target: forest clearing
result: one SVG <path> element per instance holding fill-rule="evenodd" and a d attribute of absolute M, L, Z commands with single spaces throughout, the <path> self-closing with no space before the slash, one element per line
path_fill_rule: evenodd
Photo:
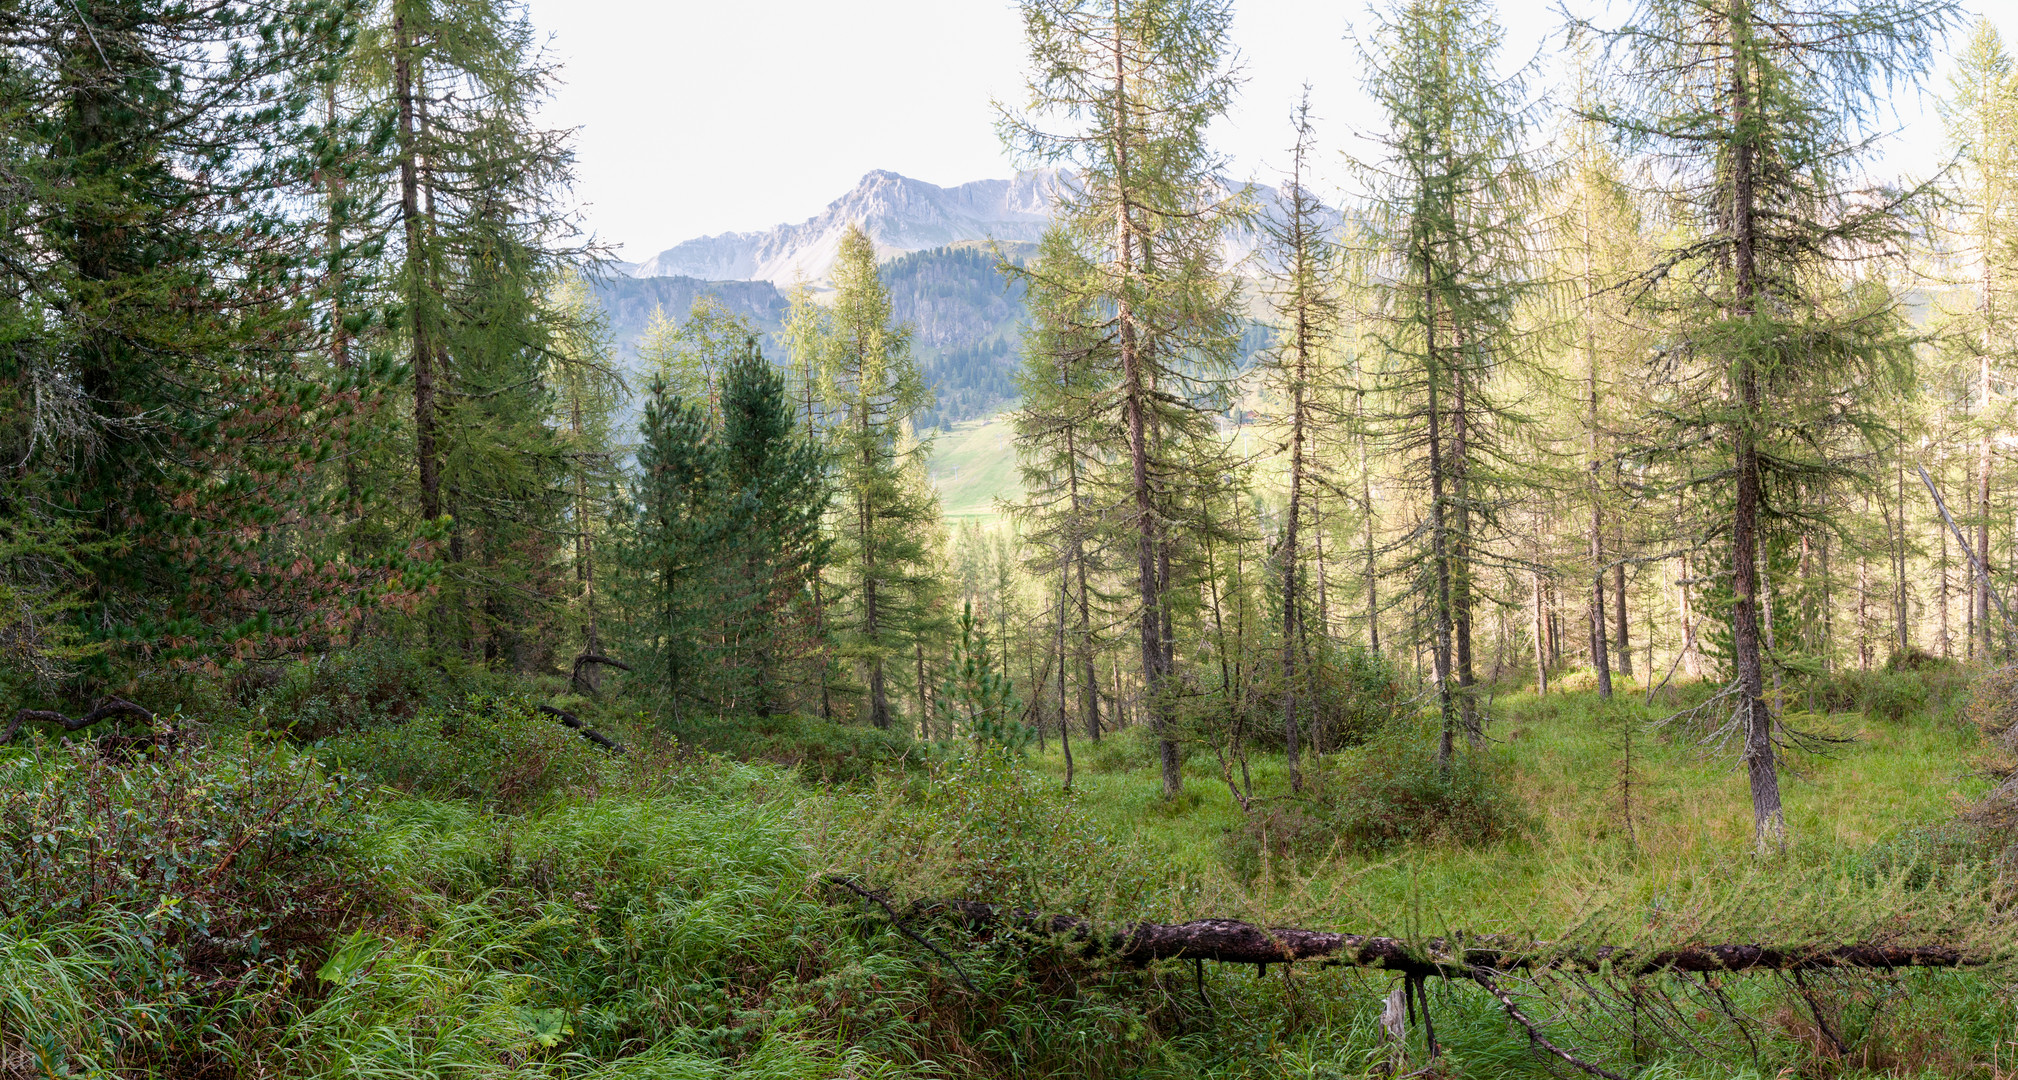
<path fill-rule="evenodd" d="M 1278 152 L 1248 172 L 1214 141 L 1252 127 L 1255 31 L 1228 0 L 1018 0 L 988 35 L 979 14 L 853 21 L 918 34 L 932 63 L 1006 56 L 1014 90 L 972 101 L 1012 177 L 938 186 L 880 167 L 805 222 L 701 236 L 628 263 L 590 227 L 578 130 L 549 122 L 562 71 L 533 11 L 509 0 L 0 0 L 0 1078 L 703 1078 L 2018 1077 L 2018 102 L 2018 69 L 1997 20 L 1953 0 L 1633 0 L 1552 11 L 1542 53 L 1511 36 L 1528 0 L 1388 0 L 1336 18 L 1325 78 L 1355 88 L 1348 133 L 1318 115 L 1316 88 L 1266 103 Z M 681 142 L 678 176 L 784 145 L 789 173 L 827 165 L 821 130 L 937 132 L 867 82 L 774 71 L 790 94 L 853 107 L 751 111 L 739 69 L 693 99 L 654 87 L 655 133 L 708 108 L 748 118 L 734 134 Z M 741 51 L 694 31 L 668 78 Z M 778 19 L 776 40 L 862 29 Z M 1884 157 L 1907 134 L 1939 161 Z M 743 33 L 758 16 L 688 5 Z"/>

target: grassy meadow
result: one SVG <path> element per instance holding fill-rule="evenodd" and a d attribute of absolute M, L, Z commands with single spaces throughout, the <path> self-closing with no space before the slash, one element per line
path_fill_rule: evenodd
<path fill-rule="evenodd" d="M 2002 941 L 2003 893 L 1980 845 L 1956 841 L 1958 814 L 1988 789 L 1959 671 L 1895 677 L 1879 704 L 1796 714 L 1850 742 L 1791 762 L 1785 786 L 1792 843 L 1785 853 L 1753 854 L 1743 774 L 1678 712 L 1702 694 L 1497 693 L 1467 794 L 1436 787 L 1424 720 L 1400 714 L 1365 742 L 1306 760 L 1306 792 L 1291 799 L 1282 755 L 1251 754 L 1252 805 L 1242 813 L 1210 745 L 1187 745 L 1184 795 L 1163 799 L 1144 731 L 1075 739 L 1071 792 L 1056 735 L 1020 757 L 791 718 L 665 722 L 618 696 L 586 701 L 539 682 L 472 675 L 452 693 L 412 696 L 416 673 L 303 669 L 248 704 L 219 699 L 213 721 L 176 748 L 117 754 L 38 740 L 1 753 L 0 1076 L 733 1077 L 1367 1077 L 1395 1068 L 1446 1077 L 1565 1076 L 1479 987 L 1463 982 L 1427 988 L 1442 1054 L 1432 1062 L 1419 1025 L 1396 1047 L 1378 1023 L 1395 976 L 1347 967 L 1121 966 L 1040 941 L 973 933 L 908 908 L 922 897 L 983 898 L 1121 923 L 1213 917 L 1406 937 L 1495 933 L 1563 943 Z M 1600 980 L 1536 977 L 1515 992 L 1582 1059 L 1631 1077 L 2000 1076 L 2018 1033 L 2004 966 L 1979 970 L 1832 976 L 1651 977 L 1632 984 L 1675 1030 L 1640 1029 Z M 557 700 L 628 744 L 608 755 L 530 707 Z M 837 875 L 879 892 L 885 907 L 830 884 Z"/>

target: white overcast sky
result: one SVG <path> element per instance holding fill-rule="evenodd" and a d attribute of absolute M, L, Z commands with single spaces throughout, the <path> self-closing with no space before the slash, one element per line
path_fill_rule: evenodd
<path fill-rule="evenodd" d="M 1023 57 L 1019 22 L 1012 2 L 990 0 L 527 0 L 529 15 L 562 66 L 563 85 L 543 113 L 546 124 L 577 129 L 578 196 L 593 233 L 634 262 L 690 237 L 804 221 L 878 167 L 941 185 L 1008 176 L 1015 166 L 994 134 L 992 100 L 1020 101 Z M 1361 93 L 1348 28 L 1369 23 L 1364 4 L 1282 0 L 1237 0 L 1233 34 L 1246 80 L 1237 108 L 1213 135 L 1238 175 L 1272 182 L 1284 164 L 1289 112 L 1306 80 L 1311 86 L 1326 158 L 1354 145 L 1353 128 L 1374 122 Z M 1554 0 L 1500 0 L 1500 16 L 1516 64 L 1540 53 L 1545 62 L 1563 47 Z M 1895 100 L 1904 131 L 1886 155 L 1898 168 L 1922 171 L 1942 153 L 1939 126 L 1929 100 Z M 1971 11 L 1989 14 L 2018 48 L 2018 1 L 1971 0 Z M 1947 53 L 1963 40 L 1959 30 L 1943 49 L 1931 87 L 1946 90 Z M 1605 0 L 1578 0 L 1577 10 L 1605 11 Z"/>

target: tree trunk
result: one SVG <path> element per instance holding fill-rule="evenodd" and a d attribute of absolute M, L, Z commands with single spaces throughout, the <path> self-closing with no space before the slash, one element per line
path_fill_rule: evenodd
<path fill-rule="evenodd" d="M 1586 336 L 1588 375 L 1587 382 L 1590 514 L 1588 548 L 1593 575 L 1587 619 L 1592 660 L 1601 699 L 1610 699 L 1612 687 L 1607 647 L 1607 612 L 1604 582 L 1605 575 L 1602 533 L 1603 520 L 1600 485 L 1601 467 L 1598 421 L 1599 395 L 1595 347 Z"/>
<path fill-rule="evenodd" d="M 1744 751 L 1755 816 L 1755 841 L 1759 847 L 1784 846 L 1785 826 L 1778 783 L 1773 717 L 1764 698 L 1764 660 L 1758 608 L 1759 519 L 1762 495 L 1758 433 L 1767 420 L 1762 407 L 1760 378 L 1752 356 L 1741 348 L 1732 373 L 1740 411 L 1734 434 L 1736 487 L 1732 525 L 1732 567 L 1734 576 L 1733 649 L 1738 681 L 1740 719 L 1745 731 Z M 1759 289 L 1756 268 L 1756 135 L 1744 134 L 1736 145 L 1732 169 L 1734 253 L 1739 318 L 1753 317 Z M 1750 31 L 1747 0 L 1737 0 L 1732 9 L 1732 32 L 1739 46 L 1733 50 L 1733 122 L 1742 131 L 1751 123 L 1750 76 L 1746 65 Z"/>
<path fill-rule="evenodd" d="M 1450 415 L 1452 431 L 1450 473 L 1453 488 L 1455 524 L 1451 548 L 1451 601 L 1455 672 L 1458 685 L 1460 717 L 1469 746 L 1476 747 L 1481 742 L 1483 733 L 1476 700 L 1472 626 L 1471 522 L 1467 432 L 1468 417 L 1462 334 L 1455 335 L 1453 352 L 1459 365 L 1453 368 L 1453 395 Z"/>
<path fill-rule="evenodd" d="M 1171 798 L 1181 791 L 1182 779 L 1167 698 L 1166 678 L 1165 605 L 1162 593 L 1168 553 L 1159 551 L 1159 527 L 1149 475 L 1148 412 L 1151 387 L 1134 311 L 1124 287 L 1135 271 L 1137 236 L 1129 215 L 1130 135 L 1125 124 L 1131 112 L 1126 93 L 1128 74 L 1122 37 L 1124 30 L 1120 2 L 1116 0 L 1113 51 L 1116 129 L 1111 136 L 1116 153 L 1116 183 L 1123 193 L 1116 214 L 1116 260 L 1124 294 L 1116 312 L 1123 374 L 1122 408 L 1129 453 L 1131 492 L 1137 538 L 1139 617 L 1145 701 L 1158 742 L 1164 795 Z"/>
<path fill-rule="evenodd" d="M 414 377 L 414 412 L 417 466 L 423 519 L 433 520 L 441 515 L 439 464 L 436 446 L 435 353 L 424 292 L 428 276 L 426 266 L 427 237 L 419 199 L 418 133 L 416 126 L 416 97 L 425 93 L 425 87 L 416 87 L 414 49 L 401 6 L 395 6 L 393 16 L 394 58 L 393 79 L 397 113 L 399 152 L 399 175 L 409 309 L 412 335 L 410 356 Z"/>
<path fill-rule="evenodd" d="M 1634 674 L 1631 652 L 1628 605 L 1626 589 L 1626 572 L 1624 564 L 1622 560 L 1614 566 L 1614 595 L 1617 635 L 1616 648 L 1619 673 L 1630 678 Z"/>
<path fill-rule="evenodd" d="M 1459 719 L 1452 684 L 1453 637 L 1449 551 L 1449 540 L 1446 529 L 1445 476 L 1437 388 L 1439 375 L 1436 354 L 1436 306 L 1432 297 L 1428 304 L 1428 317 L 1425 321 L 1428 444 L 1431 488 L 1431 527 L 1434 582 L 1431 600 L 1433 625 L 1432 660 L 1441 716 L 1441 727 L 1437 759 L 1439 771 L 1448 771 L 1454 755 L 1454 740 Z M 1426 257 L 1423 267 L 1426 294 L 1432 290 L 1435 283 Z"/>

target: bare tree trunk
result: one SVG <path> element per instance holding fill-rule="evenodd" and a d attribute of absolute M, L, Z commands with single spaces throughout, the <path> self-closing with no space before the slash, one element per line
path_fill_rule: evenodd
<path fill-rule="evenodd" d="M 1617 646 L 1618 673 L 1630 678 L 1634 674 L 1631 651 L 1626 580 L 1626 570 L 1622 560 L 1614 568 L 1614 601 L 1616 610 Z"/>
<path fill-rule="evenodd" d="M 1547 696 L 1549 667 L 1546 652 L 1546 620 L 1544 592 L 1541 572 L 1537 569 L 1533 574 L 1534 629 L 1534 650 L 1537 669 L 1537 695 Z"/>
<path fill-rule="evenodd" d="M 1980 361 L 1979 372 L 1980 408 L 1986 424 L 1979 446 L 1977 485 L 1978 518 L 1977 545 L 1978 555 L 1986 569 L 1990 564 L 1990 531 L 1992 487 L 1992 451 L 1987 419 L 1991 406 L 1990 360 L 1986 350 Z M 1986 574 L 1975 575 L 1973 614 L 1974 625 L 1980 636 L 1979 656 L 1986 660 L 1993 655 L 1989 584 Z"/>
<path fill-rule="evenodd" d="M 1437 390 L 1436 309 L 1432 293 L 1429 300 L 1429 317 L 1425 320 L 1426 350 L 1427 423 L 1431 489 L 1431 525 L 1434 590 L 1431 600 L 1433 625 L 1432 659 L 1441 715 L 1441 727 L 1437 760 L 1440 772 L 1449 770 L 1454 754 L 1454 740 L 1459 719 L 1454 698 L 1452 664 L 1453 638 L 1449 544 L 1446 522 L 1445 471 Z M 1426 257 L 1423 268 L 1426 294 L 1435 284 Z"/>
<path fill-rule="evenodd" d="M 1473 648 L 1470 506 L 1465 379 L 1460 367 L 1453 370 L 1452 459 L 1449 465 L 1455 499 L 1455 518 L 1451 562 L 1451 599 L 1455 669 L 1458 686 L 1461 722 L 1469 745 L 1475 747 L 1482 741 L 1482 726 L 1476 699 Z M 1457 334 L 1454 342 L 1459 364 L 1463 363 L 1463 337 Z"/>
<path fill-rule="evenodd" d="M 1607 649 L 1607 613 L 1604 582 L 1605 574 L 1602 540 L 1603 521 L 1600 485 L 1601 472 L 1600 441 L 1598 426 L 1599 391 L 1595 348 L 1587 334 L 1586 343 L 1588 371 L 1587 384 L 1590 520 L 1589 525 L 1588 552 L 1591 563 L 1592 583 L 1587 617 L 1593 670 L 1596 674 L 1599 694 L 1602 700 L 1611 698 L 1612 686 Z"/>

